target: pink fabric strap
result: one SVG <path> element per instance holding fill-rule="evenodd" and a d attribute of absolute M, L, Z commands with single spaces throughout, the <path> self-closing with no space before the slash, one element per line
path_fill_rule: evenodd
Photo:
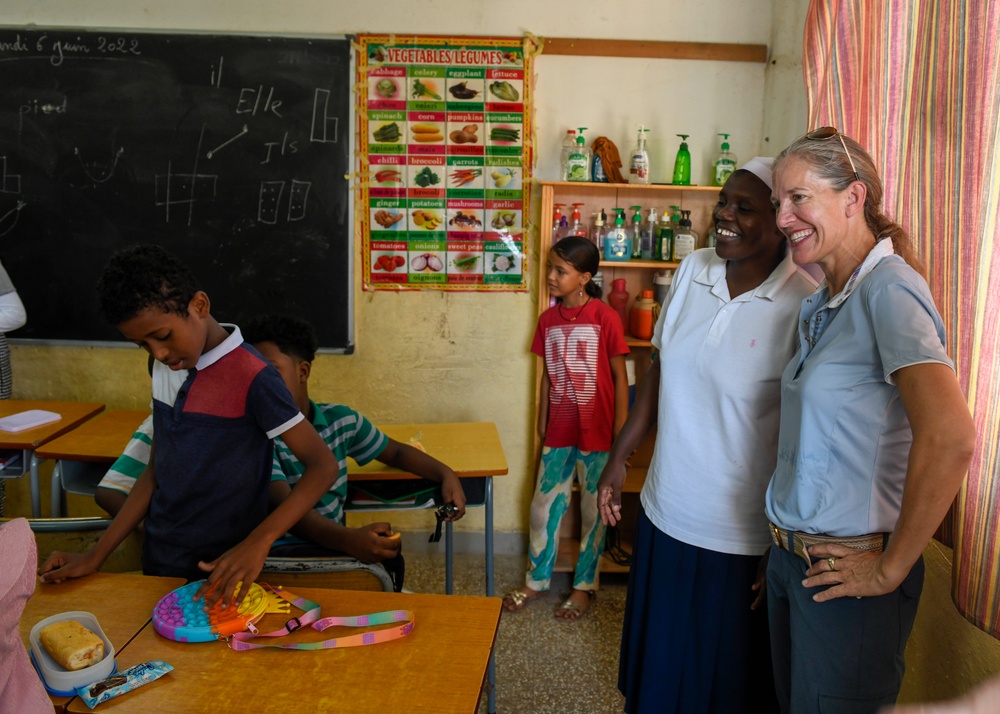
<path fill-rule="evenodd" d="M 250 624 L 251 631 L 236 633 L 227 639 L 230 648 L 236 651 L 267 648 L 314 650 L 360 646 L 390 641 L 404 637 L 412 631 L 415 623 L 415 614 L 409 610 L 392 610 L 357 616 L 320 618 L 320 605 L 277 587 L 261 584 L 305 613 L 301 616 L 290 619 L 282 629 L 266 633 L 260 633 Z M 321 632 L 330 627 L 364 627 L 391 624 L 396 626 L 374 631 L 311 643 L 254 643 L 247 640 L 265 637 L 272 638 L 281 637 L 308 625 Z"/>

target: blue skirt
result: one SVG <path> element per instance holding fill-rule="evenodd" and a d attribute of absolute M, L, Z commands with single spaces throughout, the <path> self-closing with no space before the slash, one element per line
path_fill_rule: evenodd
<path fill-rule="evenodd" d="M 778 712 L 772 673 L 766 601 L 755 610 L 749 609 L 757 593 L 751 590 L 761 557 L 725 554 L 685 544 L 658 530 L 639 507 L 629 580 L 620 657 L 619 689 L 626 698 L 625 709 L 629 714 L 677 712 L 683 714 L 709 713 Z"/>

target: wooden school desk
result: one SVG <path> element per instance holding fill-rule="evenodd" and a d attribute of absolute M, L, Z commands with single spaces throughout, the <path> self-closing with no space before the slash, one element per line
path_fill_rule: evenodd
<path fill-rule="evenodd" d="M 508 474 L 508 467 L 495 424 L 491 422 L 470 423 L 411 424 L 401 425 L 378 425 L 379 429 L 396 441 L 405 444 L 412 438 L 420 442 L 428 454 L 449 466 L 463 482 L 470 479 L 482 482 L 484 497 L 482 503 L 485 511 L 486 596 L 494 595 L 494 558 L 492 477 Z M 414 475 L 372 460 L 363 467 L 350 460 L 348 467 L 349 482 L 384 480 L 419 479 Z M 446 593 L 451 594 L 453 588 L 452 569 L 452 522 L 446 524 Z M 406 506 L 381 505 L 373 508 L 352 506 L 349 501 L 345 510 L 407 510 Z M 475 506 L 481 504 L 474 501 L 467 505 Z"/>
<path fill-rule="evenodd" d="M 53 518 L 63 516 L 64 495 L 63 482 L 74 470 L 82 471 L 81 464 L 111 464 L 121 455 L 132 435 L 145 418 L 150 414 L 149 410 L 108 410 L 65 434 L 46 443 L 35 450 L 39 459 L 57 459 L 52 476 L 51 513 Z M 96 491 L 97 481 L 90 492 Z"/>
<path fill-rule="evenodd" d="M 428 454 L 448 465 L 462 481 L 467 491 L 469 480 L 480 482 L 484 493 L 482 504 L 485 509 L 485 549 L 486 593 L 488 597 L 494 596 L 494 550 L 492 477 L 508 474 L 508 467 L 495 424 L 491 422 L 471 423 L 411 424 L 378 426 L 391 438 L 405 445 L 411 438 L 419 441 Z M 348 481 L 415 479 L 420 477 L 373 461 L 361 467 L 350 459 L 348 469 Z M 453 590 L 453 537 L 452 522 L 446 522 L 446 593 L 450 595 Z M 491 655 L 488 670 L 488 713 L 495 714 L 495 663 Z M 352 506 L 348 503 L 345 510 L 370 510 Z M 393 506 L 378 506 L 377 510 L 393 510 Z M 480 505 L 473 500 L 468 505 Z"/>
<path fill-rule="evenodd" d="M 0 418 L 31 409 L 41 409 L 61 414 L 61 419 L 35 428 L 17 432 L 0 431 L 0 450 L 22 450 L 24 462 L 30 463 L 31 516 L 36 518 L 41 516 L 41 502 L 39 480 L 39 466 L 42 460 L 37 454 L 38 447 L 78 426 L 105 408 L 104 403 L 22 400 L 0 400 Z M 24 476 L 23 466 L 22 471 L 16 477 Z"/>
<path fill-rule="evenodd" d="M 320 604 L 322 616 L 349 616 L 396 609 L 412 610 L 416 624 L 408 637 L 368 646 L 309 651 L 266 649 L 235 652 L 223 642 L 181 643 L 163 638 L 148 624 L 122 651 L 117 659 L 119 671 L 157 658 L 171 664 L 175 670 L 142 688 L 101 704 L 96 711 L 123 714 L 173 714 L 177 712 L 226 712 L 236 708 L 256 712 L 355 712 L 474 713 L 478 708 L 484 677 L 498 627 L 501 604 L 496 598 L 296 588 L 290 592 Z M 264 638 L 255 641 L 277 643 L 320 641 L 366 631 L 360 628 L 331 628 L 322 633 L 308 627 L 281 638 Z M 301 612 L 294 608 L 289 615 L 267 615 L 256 625 L 261 632 L 275 631 Z M 90 714 L 80 698 L 72 699 L 66 711 Z"/>
<path fill-rule="evenodd" d="M 184 584 L 184 579 L 146 576 L 135 574 L 116 574 L 96 573 L 84 578 L 65 581 L 59 584 L 43 584 L 37 581 L 34 593 L 29 600 L 19 622 L 19 631 L 24 645 L 30 650 L 30 631 L 40 620 L 64 612 L 80 610 L 93 613 L 117 653 L 150 621 L 153 607 L 164 594 Z M 60 712 L 71 698 L 51 696 L 55 708 Z"/>

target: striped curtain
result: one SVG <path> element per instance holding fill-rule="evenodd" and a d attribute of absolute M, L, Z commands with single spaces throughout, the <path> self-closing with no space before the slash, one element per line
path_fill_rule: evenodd
<path fill-rule="evenodd" d="M 1000 3 L 993 0 L 886 0 L 813 0 L 806 18 L 803 58 L 810 127 L 834 125 L 869 149 L 885 182 L 885 211 L 910 231 L 928 271 L 928 281 L 948 329 L 949 348 L 973 413 L 979 437 L 969 476 L 939 536 L 954 546 L 953 598 L 965 618 L 1000 638 L 1000 459 L 1000 249 L 1000 52 Z"/>

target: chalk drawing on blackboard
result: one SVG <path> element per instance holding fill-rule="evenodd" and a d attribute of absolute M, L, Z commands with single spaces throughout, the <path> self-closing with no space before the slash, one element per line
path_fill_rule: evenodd
<path fill-rule="evenodd" d="M 219 89 L 221 87 L 222 77 L 222 69 L 224 60 L 224 56 L 219 56 L 218 71 L 216 72 L 215 64 L 211 66 L 211 85 Z"/>
<path fill-rule="evenodd" d="M 16 225 L 21 214 L 22 209 L 27 205 L 24 201 L 18 200 L 15 206 L 0 217 L 0 237 L 4 236 L 8 233 L 13 230 Z"/>
<path fill-rule="evenodd" d="M 285 185 L 285 181 L 261 181 L 260 188 L 258 215 L 258 219 L 261 223 L 270 224 L 276 224 L 278 219 L 278 212 Z"/>
<path fill-rule="evenodd" d="M 7 170 L 7 156 L 0 156 L 0 192 L 20 195 L 21 191 L 21 178 L 19 174 L 10 174 Z"/>
<path fill-rule="evenodd" d="M 202 202 L 215 201 L 218 175 L 194 173 L 185 174 L 172 172 L 172 162 L 168 162 L 167 174 L 156 174 L 155 179 L 155 206 L 165 208 L 165 222 L 169 223 L 171 219 L 171 207 L 188 205 L 188 226 L 192 224 L 195 203 Z"/>
<path fill-rule="evenodd" d="M 337 116 L 330 116 L 329 105 L 331 94 L 329 90 L 315 88 L 311 133 L 311 141 L 319 143 L 337 143 L 338 135 L 339 120 Z M 331 126 L 332 128 L 332 139 L 331 135 Z"/>
<path fill-rule="evenodd" d="M 104 183 L 112 178 L 118 165 L 119 160 L 125 151 L 124 147 L 119 147 L 115 153 L 110 166 L 93 161 L 89 162 L 84 161 L 81 151 L 78 147 L 74 147 L 73 153 L 77 158 L 86 177 L 94 184 L 100 184 Z M 99 178 L 90 171 L 103 168 L 103 177 Z"/>
<path fill-rule="evenodd" d="M 312 183 L 310 182 L 293 179 L 290 191 L 289 201 L 288 216 L 288 221 L 295 221 L 302 220 L 306 214 L 307 202 Z"/>
<path fill-rule="evenodd" d="M 241 131 L 218 146 L 206 153 L 206 158 L 212 159 L 215 153 L 248 133 L 248 128 L 246 124 L 244 124 Z"/>

